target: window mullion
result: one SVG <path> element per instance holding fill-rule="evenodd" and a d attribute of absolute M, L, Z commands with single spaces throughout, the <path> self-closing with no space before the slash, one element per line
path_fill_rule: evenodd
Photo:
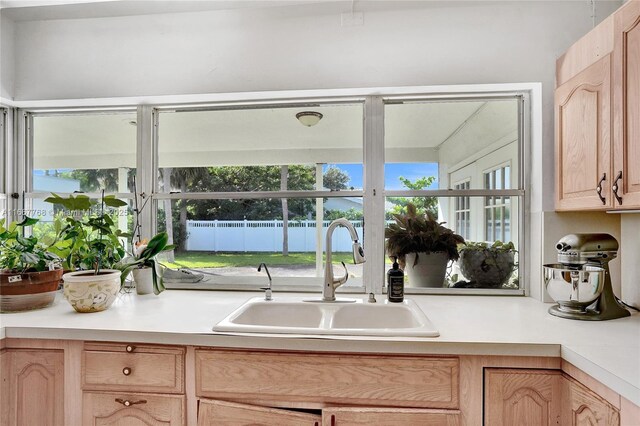
<path fill-rule="evenodd" d="M 141 210 L 140 214 L 141 236 L 143 238 L 150 239 L 154 232 L 154 204 L 153 200 L 146 203 L 144 209 L 141 208 L 145 203 L 146 199 L 152 195 L 155 189 L 154 175 L 154 130 L 154 109 L 150 106 L 143 105 L 137 108 L 137 142 L 136 157 L 137 177 L 136 181 L 137 187 L 138 205 Z"/>
<path fill-rule="evenodd" d="M 385 196 L 384 189 L 384 103 L 382 97 L 375 96 L 366 98 L 364 106 L 364 213 L 365 220 L 364 229 L 364 238 L 367 261 L 364 265 L 363 278 L 367 292 L 382 293 L 384 282 L 384 230 L 385 226 L 384 215 Z"/>

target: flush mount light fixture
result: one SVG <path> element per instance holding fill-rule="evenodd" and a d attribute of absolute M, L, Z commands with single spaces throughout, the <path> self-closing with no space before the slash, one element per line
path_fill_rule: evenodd
<path fill-rule="evenodd" d="M 323 114 L 313 111 L 304 111 L 296 114 L 296 118 L 305 126 L 310 127 L 315 125 L 323 118 Z"/>

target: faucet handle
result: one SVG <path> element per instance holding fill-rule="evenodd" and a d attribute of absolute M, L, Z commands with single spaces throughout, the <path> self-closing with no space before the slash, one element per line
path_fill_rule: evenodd
<path fill-rule="evenodd" d="M 338 286 L 342 285 L 348 281 L 349 275 L 348 270 L 344 262 L 341 262 L 342 265 L 345 271 L 345 275 L 339 278 L 333 278 L 334 288 L 340 287 Z"/>

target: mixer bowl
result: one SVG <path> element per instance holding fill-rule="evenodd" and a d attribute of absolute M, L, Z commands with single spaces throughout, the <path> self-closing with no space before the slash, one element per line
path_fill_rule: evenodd
<path fill-rule="evenodd" d="M 586 312 L 586 308 L 599 298 L 604 288 L 605 280 L 605 270 L 600 267 L 589 265 L 584 265 L 577 267 L 569 267 L 563 264 L 548 264 L 543 266 L 544 270 L 544 281 L 547 292 L 558 304 L 560 310 L 567 312 Z"/>

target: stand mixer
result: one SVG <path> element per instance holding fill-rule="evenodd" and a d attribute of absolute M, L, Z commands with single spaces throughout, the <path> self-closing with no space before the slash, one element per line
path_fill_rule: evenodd
<path fill-rule="evenodd" d="M 556 245 L 559 263 L 544 265 L 544 276 L 545 284 L 548 294 L 558 303 L 549 309 L 550 314 L 564 318 L 580 320 L 608 320 L 629 316 L 630 312 L 621 304 L 613 293 L 608 262 L 617 257 L 618 243 L 611 235 L 602 233 L 590 234 L 570 234 L 561 238 Z"/>

